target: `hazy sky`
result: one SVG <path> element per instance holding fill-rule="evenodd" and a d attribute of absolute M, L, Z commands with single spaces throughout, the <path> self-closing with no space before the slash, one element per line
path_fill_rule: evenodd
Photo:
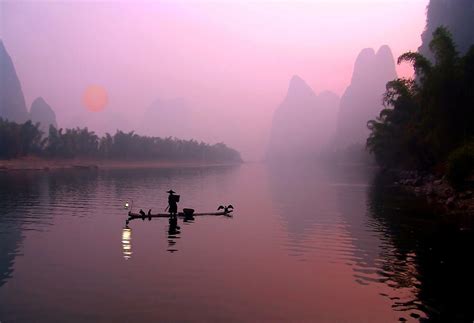
<path fill-rule="evenodd" d="M 329 90 L 341 95 L 349 83 L 355 58 L 361 49 L 368 47 L 378 48 L 388 43 L 396 57 L 405 51 L 417 49 L 425 23 L 425 12 L 428 0 L 345 0 L 272 1 L 264 0 L 242 1 L 176 1 L 0 1 L 0 35 L 15 64 L 28 105 L 38 96 L 42 96 L 55 109 L 59 124 L 68 125 L 79 119 L 88 120 L 119 115 L 133 125 L 139 120 L 150 104 L 158 98 L 167 99 L 182 97 L 198 112 L 207 131 L 196 134 L 197 138 L 214 142 L 223 141 L 239 149 L 247 159 L 259 158 L 266 143 L 272 113 L 285 96 L 289 80 L 294 73 L 303 78 L 318 93 L 324 90 Z M 110 100 L 105 111 L 97 113 L 87 112 L 81 102 L 82 92 L 89 84 L 99 84 L 107 90 Z M 400 75 L 409 75 L 410 69 L 399 67 Z"/>

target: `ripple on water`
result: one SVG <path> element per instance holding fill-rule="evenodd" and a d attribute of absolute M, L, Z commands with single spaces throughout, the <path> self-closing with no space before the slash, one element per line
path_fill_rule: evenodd
<path fill-rule="evenodd" d="M 58 252 L 35 260 L 39 264 L 32 275 L 27 268 L 32 259 L 31 253 L 25 253 L 16 277 L 29 277 L 31 293 L 23 293 L 22 284 L 10 284 L 18 290 L 5 296 L 5 289 L 0 289 L 4 303 L 30 301 L 31 294 L 42 302 L 53 296 L 66 314 L 69 305 L 78 313 L 81 304 L 89 304 L 88 309 L 100 304 L 100 310 L 109 315 L 116 313 L 148 315 L 157 315 L 157 309 L 170 312 L 180 318 L 183 302 L 187 302 L 186 310 L 197 318 L 207 312 L 223 310 L 213 316 L 222 320 L 242 310 L 259 315 L 268 307 L 276 312 L 269 316 L 261 315 L 262 320 L 278 317 L 283 321 L 298 320 L 293 314 L 315 310 L 278 302 L 287 297 L 289 288 L 298 297 L 299 287 L 289 286 L 292 282 L 275 280 L 274 276 L 296 276 L 300 273 L 309 273 L 309 286 L 314 275 L 331 276 L 333 270 L 345 277 L 336 283 L 326 282 L 330 287 L 352 292 L 347 297 L 361 298 L 374 294 L 399 321 L 418 321 L 428 317 L 439 317 L 441 307 L 456 308 L 431 282 L 433 266 L 442 274 L 447 269 L 439 268 L 440 262 L 450 256 L 443 252 L 433 256 L 436 249 L 436 239 L 426 241 L 420 238 L 425 231 L 424 223 L 408 221 L 403 214 L 416 218 L 417 214 L 408 212 L 402 202 L 389 200 L 395 195 L 372 189 L 372 183 L 358 178 L 338 178 L 333 182 L 324 171 L 315 177 L 310 173 L 297 171 L 269 173 L 268 183 L 260 183 L 265 176 L 243 173 L 233 177 L 232 172 L 187 171 L 127 171 L 32 174 L 7 178 L 8 188 L 0 186 L 0 250 L 6 250 L 0 278 L 0 287 L 15 276 L 15 266 L 25 241 L 49 247 Z M 195 209 L 214 208 L 232 192 L 241 205 L 238 216 L 231 220 L 205 221 L 198 218 L 194 224 L 179 222 L 180 231 L 170 232 L 168 221 L 140 221 L 124 228 L 124 201 L 133 201 L 134 209 L 163 209 L 166 204 L 166 189 L 176 188 Z M 108 305 L 128 302 L 130 298 L 144 300 L 133 304 L 132 308 Z M 337 318 L 340 307 L 335 299 L 328 317 Z M 255 203 L 262 203 L 260 218 L 247 210 L 255 208 Z M 461 288 L 460 279 L 448 271 L 449 281 Z M 307 295 L 324 298 L 326 290 L 320 294 L 306 287 Z M 286 266 L 273 266 L 273 255 Z M 78 241 L 65 241 L 63 236 L 72 234 Z M 461 304 L 462 298 L 452 292 L 449 296 Z M 66 303 L 56 296 L 69 295 Z M 456 232 L 448 241 L 459 238 L 460 233 Z M 5 176 L 0 174 L 0 183 L 5 183 Z M 67 292 L 71 288 L 77 290 L 77 294 Z"/>

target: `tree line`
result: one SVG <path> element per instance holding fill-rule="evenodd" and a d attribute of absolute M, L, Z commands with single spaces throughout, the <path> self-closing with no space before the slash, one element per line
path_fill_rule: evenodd
<path fill-rule="evenodd" d="M 40 131 L 38 123 L 34 124 L 30 121 L 20 124 L 0 118 L 0 158 L 6 159 L 17 158 L 32 155 L 50 158 L 94 158 L 120 160 L 158 160 L 181 161 L 224 162 L 242 162 L 241 157 L 238 151 L 228 147 L 223 142 L 212 145 L 192 140 L 183 140 L 169 137 L 165 138 L 142 136 L 132 132 L 127 133 L 119 130 L 113 135 L 108 133 L 101 137 L 86 128 L 60 129 L 50 126 L 47 137 Z"/>
<path fill-rule="evenodd" d="M 433 63 L 418 52 L 408 52 L 398 57 L 398 63 L 407 62 L 413 65 L 416 77 L 412 79 L 399 78 L 388 83 L 386 92 L 383 99 L 384 108 L 376 119 L 368 121 L 367 126 L 371 132 L 367 140 L 367 147 L 374 155 L 380 165 L 392 168 L 406 168 L 428 170 L 440 170 L 447 173 L 448 177 L 454 184 L 461 182 L 474 171 L 474 44 L 465 55 L 460 55 L 449 31 L 444 27 L 439 27 L 434 32 L 429 46 L 434 58 Z"/>

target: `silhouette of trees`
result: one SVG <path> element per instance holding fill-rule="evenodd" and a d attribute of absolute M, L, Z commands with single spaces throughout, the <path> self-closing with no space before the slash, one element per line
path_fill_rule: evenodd
<path fill-rule="evenodd" d="M 63 157 L 67 158 L 78 157 L 96 157 L 100 154 L 98 150 L 99 144 L 99 137 L 93 132 L 89 132 L 87 128 L 79 129 L 81 128 L 69 129 L 64 130 L 50 126 L 49 130 L 49 134 L 45 141 L 44 150 L 46 155 L 52 157 Z"/>
<path fill-rule="evenodd" d="M 140 159 L 151 160 L 155 159 L 164 160 L 174 160 L 215 161 L 241 161 L 240 154 L 222 143 L 211 145 L 193 140 L 183 140 L 169 137 L 165 138 L 141 136 L 133 132 L 126 133 L 118 130 L 114 136 L 107 134 L 100 139 L 98 151 L 99 150 L 101 157 L 105 158 L 127 160 Z"/>
<path fill-rule="evenodd" d="M 39 124 L 34 125 L 29 121 L 23 124 L 19 124 L 0 119 L 0 158 L 15 158 L 30 155 L 35 155 L 53 158 L 95 158 L 119 160 L 157 160 L 180 161 L 221 162 L 241 162 L 240 153 L 222 143 L 211 145 L 193 140 L 183 140 L 169 137 L 165 138 L 141 136 L 133 132 L 126 133 L 118 130 L 113 136 L 108 133 L 101 137 L 86 128 L 60 129 L 50 126 L 48 135 L 45 139 L 39 128 Z"/>
<path fill-rule="evenodd" d="M 388 83 L 386 92 L 383 99 L 384 108 L 375 120 L 370 120 L 367 125 L 371 132 L 367 142 L 367 148 L 375 155 L 376 159 L 381 165 L 391 167 L 396 166 L 418 168 L 427 168 L 447 162 L 449 156 L 454 150 L 466 145 L 472 145 L 474 133 L 474 45 L 464 56 L 460 56 L 449 32 L 445 27 L 439 27 L 433 34 L 433 38 L 429 46 L 435 60 L 432 64 L 428 59 L 419 53 L 408 52 L 399 57 L 398 63 L 407 62 L 412 64 L 416 73 L 416 79 L 397 79 Z M 460 151 L 473 151 L 467 148 Z"/>
<path fill-rule="evenodd" d="M 22 124 L 7 121 L 0 118 L 0 158 L 16 158 L 31 154 L 36 154 L 41 152 L 42 144 L 42 135 L 39 129 L 39 124 L 34 125 L 30 120 Z"/>
<path fill-rule="evenodd" d="M 453 35 L 458 51 L 463 54 L 467 52 L 469 48 L 474 42 L 474 22 L 472 18 L 473 17 L 474 9 L 472 0 L 430 0 L 427 9 L 427 21 L 426 28 L 422 35 L 422 45 L 419 49 L 420 52 L 431 59 L 433 58 L 429 50 L 429 44 L 433 33 L 437 27 L 443 25 L 449 28 Z"/>

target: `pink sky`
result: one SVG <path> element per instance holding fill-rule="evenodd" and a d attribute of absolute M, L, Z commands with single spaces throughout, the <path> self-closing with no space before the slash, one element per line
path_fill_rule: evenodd
<path fill-rule="evenodd" d="M 406 51 L 417 49 L 425 23 L 425 9 L 429 0 L 394 1 L 388 0 L 238 1 L 216 1 L 64 1 L 60 2 L 6 1 L 0 2 L 0 35 L 14 61 L 28 105 L 38 96 L 42 96 L 56 111 L 60 125 L 68 125 L 79 116 L 88 120 L 99 117 L 87 113 L 81 104 L 82 91 L 90 84 L 99 84 L 105 87 L 109 94 L 108 114 L 121 114 L 133 125 L 154 100 L 182 97 L 202 116 L 201 122 L 210 130 L 197 134 L 198 139 L 214 142 L 224 141 L 242 151 L 246 159 L 259 159 L 267 140 L 272 113 L 285 96 L 289 80 L 295 73 L 303 78 L 317 93 L 329 90 L 341 95 L 349 83 L 355 58 L 362 48 L 371 47 L 377 49 L 385 43 L 391 47 L 395 57 Z M 400 66 L 399 75 L 410 75 L 411 70 Z"/>

